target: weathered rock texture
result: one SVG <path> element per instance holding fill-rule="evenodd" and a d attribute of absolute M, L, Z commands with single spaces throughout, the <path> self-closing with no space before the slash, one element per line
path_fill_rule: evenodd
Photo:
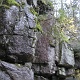
<path fill-rule="evenodd" d="M 3 47 L 1 47 L 3 51 L 1 54 L 3 58 L 4 56 L 7 58 L 5 59 L 11 62 L 18 62 L 20 63 L 28 61 L 33 61 L 33 58 L 35 51 L 34 47 L 36 46 L 33 46 L 35 43 L 36 38 L 34 37 L 36 36 L 33 28 L 35 27 L 35 20 L 34 20 L 35 18 L 33 14 L 31 13 L 27 4 L 26 0 L 24 1 L 25 5 L 24 8 L 19 8 L 15 6 L 11 6 L 10 9 L 1 9 L 4 11 L 0 13 L 2 14 L 1 18 L 2 16 L 1 21 L 1 27 L 3 28 L 0 28 L 1 29 L 0 36 L 0 45 Z M 20 2 L 24 2 L 19 0 L 19 4 Z M 4 55 L 5 53 L 6 55 L 6 56 Z"/>
<path fill-rule="evenodd" d="M 48 4 L 48 6 L 41 2 L 41 0 L 15 0 L 20 4 L 24 3 L 26 5 L 22 5 L 19 7 L 13 5 L 8 9 L 7 9 L 3 7 L 0 8 L 0 60 L 1 58 L 0 65 L 0 80 L 63 80 L 76 80 L 78 79 L 74 79 L 75 69 L 75 68 L 78 69 L 80 68 L 80 62 L 79 64 L 80 59 L 79 52 L 78 52 L 75 54 L 78 55 L 78 59 L 76 55 L 76 57 L 74 59 L 74 53 L 70 46 L 66 43 L 61 43 L 53 37 L 52 25 L 53 26 L 55 22 L 53 15 L 52 10 Z M 39 7 L 39 15 L 46 14 L 46 18 L 44 20 L 40 21 L 40 23 L 42 27 L 43 33 L 39 32 L 35 30 L 37 24 L 36 23 L 35 19 L 37 16 L 31 13 L 30 8 L 33 8 L 38 9 L 35 7 Z M 76 65 L 75 63 L 76 61 Z"/>
<path fill-rule="evenodd" d="M 30 67 L 30 63 L 29 63 L 24 67 L 18 64 L 12 64 L 1 61 L 0 62 L 0 70 L 1 68 L 0 75 L 0 80 L 34 80 L 34 74 Z M 26 66 L 27 66 L 27 67 L 26 68 Z"/>

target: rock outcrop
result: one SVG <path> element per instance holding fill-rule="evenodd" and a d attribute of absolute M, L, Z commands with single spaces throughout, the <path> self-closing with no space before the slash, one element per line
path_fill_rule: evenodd
<path fill-rule="evenodd" d="M 77 56 L 78 54 L 78 58 L 76 57 L 74 57 L 74 52 L 72 48 L 66 43 L 65 42 L 61 43 L 53 37 L 54 33 L 52 30 L 52 26 L 54 25 L 55 21 L 54 17 L 53 16 L 53 12 L 49 5 L 48 6 L 41 2 L 43 1 L 39 0 L 16 0 L 20 5 L 21 6 L 17 6 L 13 5 L 8 9 L 2 6 L 0 9 L 0 80 L 63 80 L 78 80 L 74 77 L 75 73 L 75 69 L 79 69 L 80 67 L 79 63 L 80 59 L 79 52 L 76 53 Z M 47 14 L 45 15 L 45 19 L 40 21 L 40 26 L 41 24 L 43 32 L 39 32 L 36 29 L 37 22 L 36 21 L 37 15 L 36 15 L 31 12 L 31 8 L 35 9 L 37 11 L 39 8 L 39 15 Z M 34 10 L 33 12 L 35 13 Z"/>

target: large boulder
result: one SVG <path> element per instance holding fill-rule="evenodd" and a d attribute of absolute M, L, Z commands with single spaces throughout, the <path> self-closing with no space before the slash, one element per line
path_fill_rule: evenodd
<path fill-rule="evenodd" d="M 34 31 L 35 25 L 36 25 L 35 21 L 35 17 L 30 11 L 30 7 L 27 2 L 26 0 L 20 0 L 18 1 L 21 5 L 21 3 L 25 3 L 24 7 L 20 7 L 20 8 L 16 6 L 12 5 L 9 9 L 6 9 L 2 7 L 0 13 L 1 14 L 0 17 L 0 42 L 1 50 L 2 52 L 0 54 L 1 56 L 0 57 L 7 59 L 7 61 L 12 62 L 20 62 L 18 63 L 33 61 L 34 57 L 35 50 L 34 46 L 35 48 L 36 39 L 35 37 L 36 35 Z M 36 5 L 35 1 L 34 4 Z"/>

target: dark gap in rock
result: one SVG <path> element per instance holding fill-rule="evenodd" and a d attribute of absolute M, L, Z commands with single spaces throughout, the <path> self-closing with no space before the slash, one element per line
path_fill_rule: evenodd
<path fill-rule="evenodd" d="M 32 5 L 33 1 L 34 0 L 26 0 L 29 5 Z"/>
<path fill-rule="evenodd" d="M 11 53 L 7 51 L 6 50 L 7 54 L 6 59 L 4 61 L 11 63 L 18 63 L 24 65 L 25 65 L 26 62 L 33 62 L 33 56 L 31 54 L 23 53 L 18 53 L 20 54 L 16 53 Z"/>
<path fill-rule="evenodd" d="M 31 57 L 29 55 L 27 56 L 26 57 L 23 53 L 23 55 L 19 55 L 15 53 L 13 54 L 9 52 L 7 48 L 9 46 L 6 44 L 7 45 L 3 44 L 5 45 L 1 44 L 0 45 L 0 60 L 11 63 L 16 64 L 14 63 L 18 63 L 24 65 L 25 65 L 26 62 L 29 62 L 28 59 L 25 59 L 29 57 L 28 56 Z"/>
<path fill-rule="evenodd" d="M 37 66 L 41 65 L 46 66 L 49 64 L 47 63 L 33 63 L 33 65 L 39 65 Z"/>
<path fill-rule="evenodd" d="M 80 52 L 80 49 L 73 49 L 74 53 L 76 53 Z"/>
<path fill-rule="evenodd" d="M 44 4 L 41 0 L 38 0 L 37 3 L 38 6 L 37 6 L 39 9 L 39 14 L 46 14 L 47 12 L 52 10 L 52 9 L 48 4 Z"/>
<path fill-rule="evenodd" d="M 70 66 L 66 64 L 66 65 L 59 64 L 56 66 L 61 67 L 63 67 L 71 69 L 72 68 L 74 67 L 72 66 Z"/>
<path fill-rule="evenodd" d="M 46 12 L 46 5 L 42 3 L 43 2 L 39 0 L 38 2 L 37 0 L 37 2 L 39 9 L 39 14 L 45 14 Z"/>
<path fill-rule="evenodd" d="M 6 60 L 7 58 L 7 54 L 6 45 L 4 44 L 0 44 L 0 59 L 2 60 Z"/>
<path fill-rule="evenodd" d="M 45 77 L 43 78 L 49 78 L 47 79 L 53 78 L 51 77 L 55 74 L 50 74 L 44 73 L 46 74 L 42 73 L 34 73 L 34 75 L 41 76 Z"/>

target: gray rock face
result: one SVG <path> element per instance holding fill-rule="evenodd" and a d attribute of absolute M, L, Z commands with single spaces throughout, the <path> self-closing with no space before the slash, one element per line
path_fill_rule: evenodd
<path fill-rule="evenodd" d="M 44 12 L 46 11 L 45 9 L 49 7 L 40 1 L 34 0 L 15 0 L 22 6 L 18 7 L 13 5 L 8 9 L 2 7 L 1 9 L 0 7 L 0 60 L 1 58 L 0 65 L 0 80 L 76 80 L 72 77 L 68 77 L 75 73 L 74 66 L 77 68 L 80 68 L 80 57 L 79 52 L 75 53 L 78 55 L 78 59 L 76 56 L 74 59 L 74 54 L 72 49 L 71 49 L 67 43 L 65 43 L 59 44 L 61 43 L 57 40 L 53 38 L 54 33 L 52 30 L 54 23 L 53 12 Z M 43 33 L 36 31 L 35 28 L 36 24 L 35 19 L 37 16 L 31 13 L 30 8 L 34 8 L 33 7 L 36 9 L 39 9 L 40 14 L 46 13 L 45 17 L 45 20 L 43 20 L 40 22 L 42 27 Z M 44 9 L 41 8 L 44 7 L 46 8 Z M 36 7 L 38 6 L 39 8 Z M 44 10 L 43 12 L 41 11 Z M 74 63 L 76 62 L 77 64 Z M 23 5 L 24 4 L 26 5 Z"/>
<path fill-rule="evenodd" d="M 29 68 L 28 67 L 24 67 L 18 64 L 17 65 L 8 63 L 1 61 L 0 62 L 0 69 L 1 67 L 0 74 L 0 80 L 34 80 L 34 75 L 33 71 Z"/>
<path fill-rule="evenodd" d="M 49 35 L 52 34 L 50 25 L 53 24 L 53 18 L 52 20 L 51 15 L 46 17 L 48 18 L 46 19 L 50 18 L 50 20 L 48 20 L 48 24 L 46 24 L 47 22 L 46 23 L 47 20 L 43 22 L 42 21 L 42 25 L 44 33 L 43 35 L 42 33 L 40 37 L 39 35 L 36 45 L 35 56 L 35 60 L 32 67 L 35 74 L 42 75 L 40 74 L 46 75 L 47 74 L 46 78 L 47 77 L 48 77 L 52 75 L 53 74 L 55 74 L 56 67 L 55 60 L 55 50 L 54 46 L 51 46 L 53 44 L 54 45 L 53 38 Z"/>
<path fill-rule="evenodd" d="M 48 52 L 50 54 L 46 55 L 48 56 L 48 60 L 47 64 L 45 63 L 38 63 L 40 64 L 36 63 L 38 64 L 33 64 L 33 68 L 34 72 L 40 74 L 40 73 L 45 74 L 50 74 L 48 75 L 53 74 L 54 74 L 56 69 L 55 60 L 55 52 L 54 48 L 49 47 Z"/>
<path fill-rule="evenodd" d="M 51 15 L 49 17 L 46 18 L 49 19 L 50 18 L 50 20 L 48 20 L 48 23 L 47 20 L 41 22 L 41 24 L 43 29 L 44 34 L 41 35 L 40 37 L 39 36 L 37 42 L 36 42 L 36 50 L 35 51 L 36 53 L 35 53 L 36 59 L 35 59 L 35 63 L 47 63 L 54 59 L 53 58 L 56 59 L 54 57 L 55 56 L 55 49 L 54 49 L 54 46 L 53 47 L 50 47 L 50 44 L 53 40 L 52 36 L 50 34 L 52 34 L 52 32 L 51 32 L 51 24 L 53 24 L 53 18 L 51 18 Z M 49 55 L 52 54 L 52 56 Z M 54 43 L 53 44 L 54 45 Z M 46 26 L 46 27 L 45 27 Z M 52 53 L 53 53 L 53 54 Z M 53 63 L 54 63 L 54 62 Z"/>
<path fill-rule="evenodd" d="M 72 75 L 73 74 L 75 74 L 74 68 L 73 68 L 75 64 L 74 55 L 73 51 L 70 46 L 66 43 L 61 43 L 61 44 L 57 41 L 56 40 L 57 44 L 56 42 L 56 47 L 55 47 L 57 51 L 56 52 L 56 60 L 58 67 L 57 71 L 58 69 L 57 74 L 59 77 L 65 78 Z"/>
<path fill-rule="evenodd" d="M 2 24 L 1 24 L 3 28 L 0 27 L 1 31 L 0 36 L 1 34 L 0 39 L 1 39 L 0 41 L 0 45 L 4 47 L 2 48 L 5 48 L 5 50 L 3 49 L 1 50 L 4 50 L 3 53 L 0 54 L 4 56 L 5 52 L 6 49 L 6 54 L 10 62 L 10 59 L 12 62 L 13 58 L 10 56 L 15 56 L 16 61 L 15 59 L 13 62 L 17 61 L 15 62 L 20 62 L 33 61 L 35 51 L 34 46 L 35 48 L 35 41 L 36 41 L 34 29 L 31 29 L 35 27 L 35 22 L 34 18 L 35 19 L 34 15 L 30 12 L 29 7 L 28 5 L 27 7 L 27 2 L 25 1 L 19 1 L 19 3 L 22 2 L 26 3 L 25 4 L 24 8 L 19 8 L 15 6 L 11 6 L 10 9 L 5 9 L 2 16 L 4 16 L 2 19 L 1 17 L 2 21 L 1 20 Z M 21 56 L 25 56 L 24 58 Z"/>
<path fill-rule="evenodd" d="M 22 7 L 23 6 L 18 7 L 13 5 L 8 9 L 2 7 L 1 9 L 0 7 L 0 59 L 6 61 L 8 61 L 6 62 L 0 61 L 0 80 L 34 80 L 34 73 L 31 68 L 32 67 L 32 63 L 27 63 L 29 62 L 33 62 L 35 52 L 36 42 L 36 32 L 34 32 L 35 25 L 36 25 L 35 21 L 35 17 L 30 11 L 30 7 L 32 6 L 27 3 L 29 1 L 23 0 L 15 0 L 21 5 L 22 3 L 26 4 Z M 33 5 L 37 6 L 37 0 L 32 2 L 35 4 Z M 6 63 L 8 62 L 12 62 L 10 63 Z M 14 64 L 10 64 L 12 63 L 16 63 Z M 25 65 L 20 65 L 23 64 Z M 17 63 L 21 63 L 19 64 Z"/>
<path fill-rule="evenodd" d="M 74 55 L 72 50 L 70 50 L 66 43 L 63 43 L 61 46 L 61 55 L 59 56 L 61 56 L 60 60 L 61 58 L 60 65 L 64 66 L 68 67 L 66 66 L 71 67 L 72 66 L 73 68 L 75 63 L 74 59 Z"/>
<path fill-rule="evenodd" d="M 0 80 L 11 80 L 9 75 L 2 71 L 0 71 Z"/>

